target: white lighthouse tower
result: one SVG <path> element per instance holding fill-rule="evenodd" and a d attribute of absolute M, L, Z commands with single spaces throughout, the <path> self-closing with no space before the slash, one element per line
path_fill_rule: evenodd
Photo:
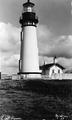
<path fill-rule="evenodd" d="M 21 31 L 21 49 L 20 53 L 19 68 L 19 74 L 26 78 L 36 78 L 41 77 L 41 73 L 39 69 L 39 63 L 38 52 L 37 41 L 36 26 L 38 22 L 38 16 L 37 18 L 35 11 L 34 13 L 34 8 L 35 4 L 31 2 L 30 1 L 30 0 L 27 1 L 27 2 L 23 4 L 23 12 L 19 22 L 20 22 L 22 30 Z"/>

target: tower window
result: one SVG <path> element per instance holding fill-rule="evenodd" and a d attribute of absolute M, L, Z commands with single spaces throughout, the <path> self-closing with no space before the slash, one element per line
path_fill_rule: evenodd
<path fill-rule="evenodd" d="M 29 6 L 27 8 L 26 6 L 23 10 L 23 12 L 33 12 L 33 8 Z"/>
<path fill-rule="evenodd" d="M 28 7 L 27 10 L 27 12 L 32 12 L 32 8 L 30 7 Z"/>

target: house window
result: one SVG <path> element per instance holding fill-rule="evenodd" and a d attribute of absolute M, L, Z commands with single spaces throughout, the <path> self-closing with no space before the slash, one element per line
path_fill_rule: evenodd
<path fill-rule="evenodd" d="M 58 70 L 58 73 L 60 73 L 60 70 Z"/>
<path fill-rule="evenodd" d="M 54 69 L 53 68 L 52 73 L 54 73 Z"/>

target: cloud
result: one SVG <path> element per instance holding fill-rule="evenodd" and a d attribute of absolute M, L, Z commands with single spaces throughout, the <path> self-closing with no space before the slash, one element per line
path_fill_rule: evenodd
<path fill-rule="evenodd" d="M 44 64 L 48 64 L 53 63 L 53 57 L 40 56 L 39 57 L 39 64 L 40 66 Z"/>
<path fill-rule="evenodd" d="M 72 24 L 72 20 L 70 20 L 72 18 L 71 15 L 71 0 L 44 0 L 46 1 L 41 0 L 41 3 L 39 8 L 40 10 L 40 23 L 42 24 L 46 24 L 53 32 L 54 33 L 58 35 L 66 34 L 70 34 L 70 21 L 71 21 Z"/>
<path fill-rule="evenodd" d="M 7 73 L 8 71 L 8 73 L 12 71 L 12 72 L 16 70 L 17 71 L 16 69 L 18 69 L 18 61 L 19 57 L 20 45 L 20 29 L 16 27 L 9 23 L 8 24 L 0 22 L 0 52 L 1 56 L 0 54 L 1 58 L 1 71 L 5 73 Z M 11 70 L 12 69 L 14 70 Z"/>
<path fill-rule="evenodd" d="M 57 56 L 59 60 L 58 61 L 58 62 L 67 68 L 72 68 L 72 35 L 66 35 L 56 36 L 47 28 L 48 27 L 43 25 L 39 26 L 38 35 L 39 52 L 40 58 L 40 64 L 43 64 L 45 60 L 47 63 L 52 62 L 53 62 L 53 57 L 56 56 Z"/>
<path fill-rule="evenodd" d="M 65 67 L 66 69 L 71 70 L 72 70 L 72 58 L 68 58 L 60 57 L 57 59 L 59 63 Z"/>
<path fill-rule="evenodd" d="M 67 35 L 69 36 L 59 36 L 61 37 L 57 38 L 57 41 L 56 39 L 53 47 L 52 47 L 50 52 L 50 56 L 55 56 L 56 54 L 57 57 L 61 57 L 72 58 L 72 35 Z"/>
<path fill-rule="evenodd" d="M 6 56 L 8 57 L 4 56 L 3 58 L 2 65 L 8 67 L 14 67 L 14 68 L 18 67 L 18 63 L 19 55 L 14 55 L 10 56 Z"/>
<path fill-rule="evenodd" d="M 39 54 L 42 56 L 55 57 L 53 56 L 62 57 L 71 58 L 72 56 L 72 35 L 66 35 L 56 36 L 51 33 L 53 32 L 50 32 L 48 28 L 45 26 L 39 26 L 38 38 L 39 50 Z"/>
<path fill-rule="evenodd" d="M 20 29 L 17 28 L 13 26 L 9 23 L 8 24 L 2 23 L 0 23 L 0 51 L 5 52 L 5 53 L 8 52 L 15 52 L 15 51 L 19 46 L 19 35 Z M 18 50 L 18 52 L 19 52 L 19 51 Z"/>
<path fill-rule="evenodd" d="M 38 45 L 39 51 L 39 55 L 42 55 L 48 52 L 49 52 L 49 51 L 51 47 L 50 43 L 51 45 L 51 39 L 53 35 L 50 31 L 47 26 L 43 25 L 39 25 L 37 33 L 38 39 Z"/>
<path fill-rule="evenodd" d="M 71 63 L 72 55 L 72 35 L 68 35 L 67 37 L 67 35 L 55 36 L 49 28 L 45 25 L 39 25 L 38 30 L 37 28 L 38 43 L 40 63 L 41 66 L 45 60 L 47 64 L 48 63 L 53 62 L 53 57 L 55 56 L 59 57 L 58 60 L 58 62 L 66 67 L 71 67 L 72 61 Z M 17 73 L 18 71 L 18 64 L 20 49 L 20 28 L 18 28 L 9 23 L 8 24 L 4 23 L 0 23 L 0 48 L 1 64 L 2 72 L 5 73 Z"/>

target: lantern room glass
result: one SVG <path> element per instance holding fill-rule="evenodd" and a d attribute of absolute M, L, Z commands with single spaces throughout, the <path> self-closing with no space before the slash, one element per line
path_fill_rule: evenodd
<path fill-rule="evenodd" d="M 34 10 L 34 6 L 29 5 L 27 6 L 23 6 L 23 13 L 26 12 L 36 12 Z"/>

